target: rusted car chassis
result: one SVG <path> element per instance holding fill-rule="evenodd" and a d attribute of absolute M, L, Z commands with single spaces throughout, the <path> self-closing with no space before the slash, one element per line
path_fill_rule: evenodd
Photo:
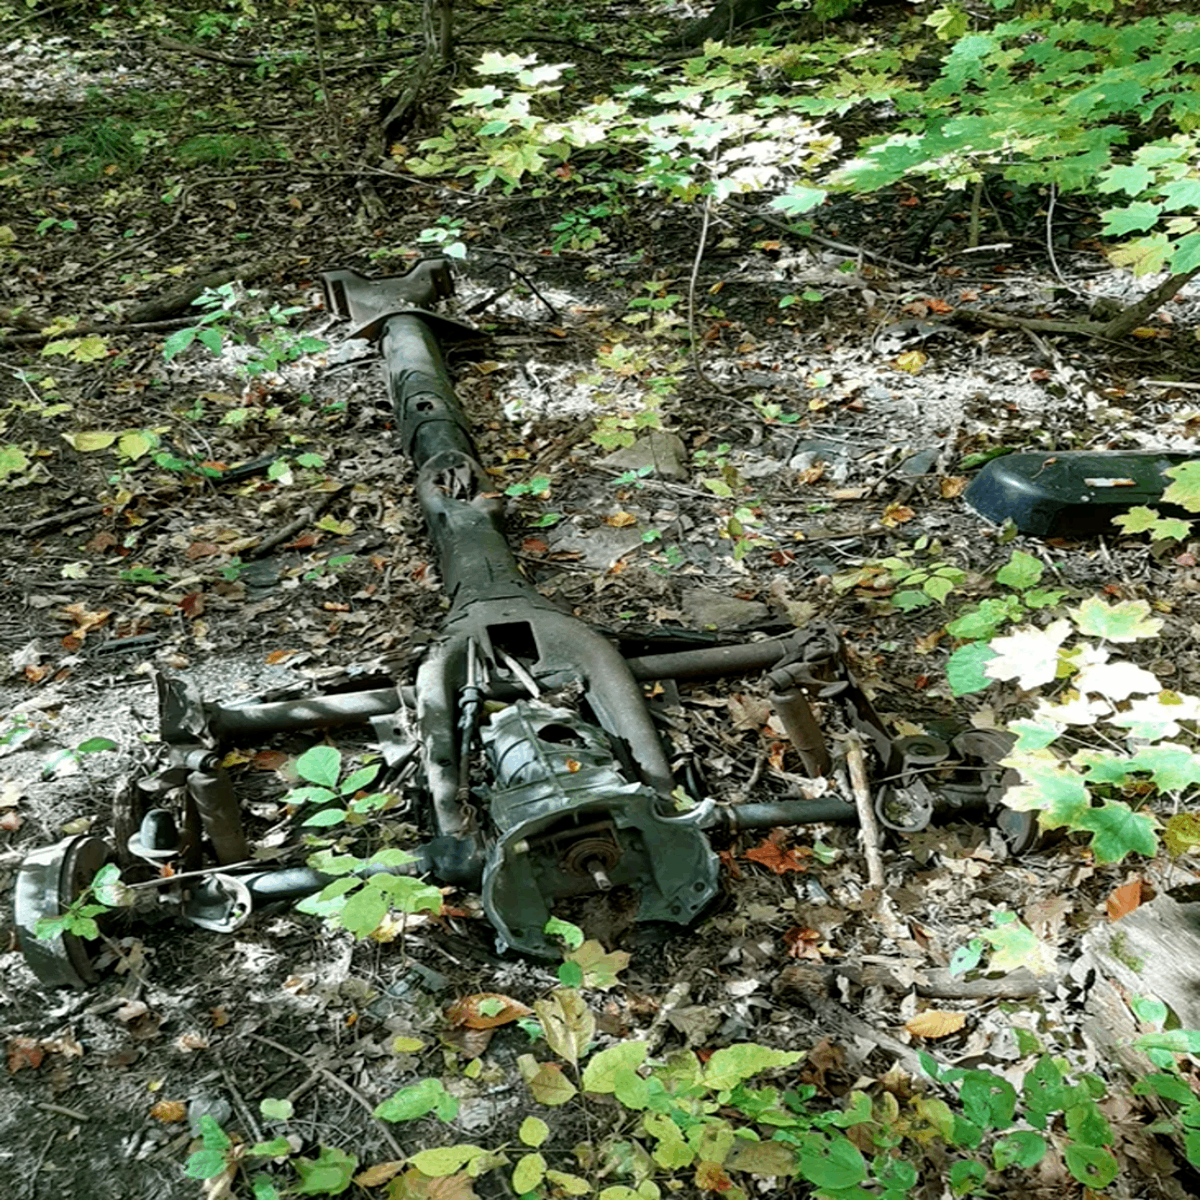
<path fill-rule="evenodd" d="M 234 704 L 205 702 L 184 679 L 158 677 L 162 768 L 136 785 L 136 826 L 117 830 L 116 856 L 173 863 L 183 916 L 201 926 L 228 932 L 261 905 L 320 891 L 331 879 L 310 867 L 256 868 L 221 747 L 289 731 L 371 722 L 388 765 L 415 777 L 433 835 L 402 870 L 479 891 L 501 946 L 541 957 L 556 953 L 543 928 L 561 903 L 592 893 L 630 888 L 639 921 L 692 922 L 718 889 L 718 864 L 706 831 L 855 819 L 854 805 L 833 797 L 721 806 L 689 791 L 674 775 L 645 695 L 646 682 L 764 673 L 780 720 L 810 776 L 829 775 L 834 757 L 813 714 L 812 699 L 835 705 L 875 751 L 877 817 L 900 833 L 923 829 L 936 810 L 992 808 L 1016 850 L 1030 831 L 999 807 L 1004 741 L 972 730 L 946 743 L 934 738 L 893 739 L 852 675 L 833 626 L 820 621 L 785 635 L 733 645 L 714 645 L 699 636 L 682 649 L 627 658 L 613 640 L 553 605 L 527 581 L 505 539 L 502 503 L 481 463 L 444 362 L 439 342 L 476 333 L 431 309 L 453 290 L 447 262 L 431 259 L 402 276 L 370 279 L 348 269 L 323 273 L 327 307 L 380 349 L 403 452 L 413 461 L 418 495 L 451 603 L 443 634 L 419 665 L 414 683 L 298 700 Z M 31 854 L 20 870 L 15 905 L 24 952 L 35 973 L 46 985 L 91 983 L 95 977 L 85 946 L 69 932 L 46 940 L 33 935 L 39 918 L 61 914 L 115 849 L 86 834 Z"/>

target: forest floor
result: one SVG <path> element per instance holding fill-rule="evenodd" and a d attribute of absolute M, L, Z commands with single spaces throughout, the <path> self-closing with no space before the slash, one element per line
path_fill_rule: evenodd
<path fill-rule="evenodd" d="M 1121 345 L 979 328 L 952 319 L 964 302 L 1024 316 L 1084 316 L 1102 298 L 1130 301 L 1147 286 L 1111 269 L 1092 243 L 1087 213 L 1064 213 L 1053 272 L 1039 240 L 1042 216 L 1009 211 L 1003 246 L 961 253 L 967 215 L 949 210 L 925 268 L 888 257 L 924 199 L 909 191 L 838 203 L 815 214 L 816 240 L 789 233 L 752 199 L 719 209 L 696 272 L 700 208 L 647 203 L 588 247 L 559 245 L 551 229 L 562 217 L 550 196 L 481 194 L 386 169 L 357 170 L 349 147 L 379 100 L 368 53 L 328 52 L 327 99 L 314 101 L 313 67 L 255 69 L 250 37 L 203 41 L 208 57 L 192 56 L 145 23 L 31 20 L 3 34 L 9 68 L 0 82 L 3 572 L 0 620 L 0 924 L 11 930 L 10 893 L 22 855 L 70 834 L 107 835 L 115 794 L 151 766 L 158 722 L 152 672 L 189 676 L 209 701 L 313 691 L 346 679 L 407 681 L 446 613 L 408 463 L 390 436 L 386 387 L 375 354 L 323 308 L 317 274 L 325 268 L 402 271 L 437 238 L 465 246 L 448 311 L 479 326 L 448 361 L 484 461 L 509 497 L 513 548 L 540 592 L 612 635 L 637 641 L 660 629 L 715 631 L 728 641 L 827 619 L 836 625 L 857 678 L 897 735 L 992 727 L 1021 710 L 1012 692 L 954 698 L 944 676 L 947 617 L 993 589 L 995 573 L 1019 547 L 1070 595 L 1149 599 L 1165 621 L 1144 660 L 1180 692 L 1197 693 L 1200 572 L 1188 554 L 1151 554 L 1144 540 L 1015 540 L 963 502 L 972 457 L 999 449 L 1196 449 L 1200 285 L 1185 289 L 1137 338 Z M 359 1171 L 452 1141 L 510 1147 L 531 1110 L 516 1058 L 545 1048 L 518 1022 L 470 1038 L 447 1022 L 448 1005 L 478 992 L 532 1005 L 559 985 L 553 967 L 500 954 L 476 896 L 447 891 L 446 910 L 359 942 L 313 917 L 280 911 L 255 917 L 232 935 L 205 931 L 155 912 L 111 933 L 99 983 L 85 992 L 42 991 L 9 933 L 1 955 L 0 1191 L 12 1199 L 130 1200 L 201 1195 L 201 1183 L 184 1179 L 198 1116 L 250 1142 L 285 1132 L 312 1163 L 331 1146 L 354 1156 Z M 790 1078 L 835 1108 L 853 1088 L 909 1102 L 917 1052 L 1015 1077 L 1041 1038 L 1077 1072 L 1100 1074 L 1121 1175 L 1106 1194 L 1184 1198 L 1200 1186 L 1169 1135 L 1146 1132 L 1150 1101 L 1132 1095 L 1100 1032 L 1094 939 L 1126 884 L 1148 901 L 1197 878 L 1194 858 L 1100 865 L 1068 838 L 1014 856 L 987 814 L 884 840 L 885 895 L 869 887 L 858 829 L 826 825 L 714 838 L 723 869 L 719 900 L 691 928 L 583 914 L 585 933 L 630 956 L 617 981 L 585 992 L 601 1044 L 646 1037 L 663 1050 L 716 1048 L 745 1042 L 808 1052 Z M 805 777 L 771 710 L 762 678 L 680 685 L 671 747 L 721 805 L 843 791 Z M 224 347 L 210 354 L 198 342 L 166 362 L 163 342 L 179 327 L 105 331 L 186 281 L 244 258 L 258 292 L 234 291 Z M 612 1148 L 637 1141 L 604 1106 L 562 1112 L 544 1149 L 605 1186 L 643 1187 L 657 1170 Z M 243 749 L 233 770 L 253 837 L 275 846 L 295 837 L 284 797 L 310 735 Z M 1042 971 L 951 976 L 954 953 L 1013 913 L 1036 935 Z M 457 1116 L 389 1126 L 369 1116 L 399 1088 L 436 1077 L 457 1099 Z M 885 559 L 962 572 L 947 604 L 900 611 Z M 1025 1175 L 993 1170 L 990 1195 L 1083 1194 L 1057 1152 Z M 916 1195 L 948 1195 L 931 1149 Z M 359 733 L 331 733 L 345 758 L 361 758 L 371 744 Z M 818 708 L 834 744 L 844 726 L 832 701 Z M 508 1188 L 506 1171 L 474 1181 L 482 1196 Z M 423 108 L 413 138 L 436 127 L 438 103 Z M 386 1169 L 348 1186 L 380 1196 Z M 597 18 L 604 37 L 617 37 L 626 13 Z M 808 1195 L 807 1184 L 778 1179 L 772 1194 Z M 387 819 L 421 821 L 402 799 Z"/>

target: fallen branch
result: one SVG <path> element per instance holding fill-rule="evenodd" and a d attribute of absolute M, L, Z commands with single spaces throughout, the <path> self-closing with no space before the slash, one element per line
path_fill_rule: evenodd
<path fill-rule="evenodd" d="M 178 329 L 187 325 L 192 318 L 176 318 L 168 320 L 112 323 L 90 323 L 63 330 L 30 332 L 0 336 L 0 346 L 37 346 L 55 339 L 67 339 L 79 336 L 97 334 L 105 337 L 121 333 L 162 331 Z"/>
<path fill-rule="evenodd" d="M 1027 998 L 1053 992 L 1062 979 L 1057 975 L 1038 977 L 1023 969 L 998 978 L 966 979 L 943 968 L 923 968 L 915 972 L 899 973 L 885 963 L 869 964 L 798 962 L 783 969 L 774 982 L 773 993 L 785 996 L 829 994 L 836 979 L 847 979 L 861 987 L 882 987 L 890 991 L 904 993 L 911 991 L 924 998 L 963 1000 L 1006 1000 Z"/>
<path fill-rule="evenodd" d="M 154 299 L 142 303 L 129 312 L 128 319 L 131 323 L 151 322 L 163 319 L 188 308 L 206 290 L 213 289 L 236 280 L 246 283 L 252 282 L 272 273 L 285 264 L 291 256 L 287 254 L 276 254 L 259 259 L 240 262 L 213 269 L 182 283 Z"/>
<path fill-rule="evenodd" d="M 856 809 L 858 814 L 868 875 L 868 886 L 883 891 L 886 881 L 880 848 L 880 834 L 868 783 L 863 743 L 857 735 L 852 733 L 846 737 L 847 752 L 846 757 Z"/>
<path fill-rule="evenodd" d="M 272 1039 L 253 1033 L 246 1034 L 250 1039 L 270 1047 L 300 1063 L 314 1073 L 318 1074 L 350 1096 L 356 1103 L 367 1110 L 373 1117 L 375 1107 L 358 1091 L 326 1068 L 312 1063 L 311 1056 L 307 1057 Z M 398 1159 L 404 1160 L 407 1156 L 386 1125 L 379 1121 L 379 1126 L 384 1138 Z"/>

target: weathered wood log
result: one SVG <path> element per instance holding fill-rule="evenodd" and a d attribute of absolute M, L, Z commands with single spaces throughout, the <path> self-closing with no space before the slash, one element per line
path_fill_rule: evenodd
<path fill-rule="evenodd" d="M 152 299 L 139 304 L 126 315 L 126 322 L 134 324 L 164 320 L 187 310 L 206 289 L 213 289 L 235 280 L 250 283 L 272 274 L 289 261 L 290 255 L 277 254 L 254 260 L 249 260 L 211 269 L 184 282 Z"/>

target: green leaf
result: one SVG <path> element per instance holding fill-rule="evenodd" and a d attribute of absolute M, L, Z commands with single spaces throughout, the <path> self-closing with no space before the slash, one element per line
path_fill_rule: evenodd
<path fill-rule="evenodd" d="M 294 1112 L 293 1102 L 285 1098 L 264 1098 L 259 1105 L 261 1115 L 266 1119 L 284 1121 L 291 1119 Z"/>
<path fill-rule="evenodd" d="M 205 1149 L 225 1151 L 231 1147 L 232 1141 L 214 1117 L 209 1114 L 204 1114 L 199 1121 L 199 1132 Z"/>
<path fill-rule="evenodd" d="M 322 1146 L 316 1159 L 296 1158 L 292 1163 L 301 1181 L 294 1187 L 295 1193 L 303 1195 L 339 1195 L 350 1186 L 358 1161 L 356 1157 L 330 1146 Z"/>
<path fill-rule="evenodd" d="M 1080 818 L 1092 805 L 1083 777 L 1048 751 L 1035 752 L 1015 754 L 1004 760 L 1005 765 L 1016 767 L 1022 776 L 1022 784 L 1007 789 L 1002 798 L 1005 805 L 1018 811 L 1038 811 L 1041 826 L 1050 829 L 1066 826 L 1075 829 Z"/>
<path fill-rule="evenodd" d="M 978 966 L 984 950 L 984 942 L 979 938 L 972 938 L 968 943 L 956 949 L 951 956 L 948 968 L 951 975 L 956 976 L 964 974 Z"/>
<path fill-rule="evenodd" d="M 118 748 L 118 743 L 109 738 L 101 737 L 93 737 L 82 742 L 75 748 L 77 753 L 87 754 L 114 750 Z"/>
<path fill-rule="evenodd" d="M 1141 639 L 1158 637 L 1163 623 L 1160 618 L 1150 617 L 1150 604 L 1143 600 L 1117 602 L 1111 605 L 1096 597 L 1089 597 L 1077 608 L 1069 610 L 1079 632 L 1086 636 L 1096 637 L 1119 643 L 1131 642 Z"/>
<path fill-rule="evenodd" d="M 469 1164 L 488 1153 L 484 1148 L 473 1144 L 457 1144 L 449 1146 L 424 1150 L 410 1156 L 408 1162 L 426 1175 L 435 1178 L 441 1178 L 455 1174 Z"/>
<path fill-rule="evenodd" d="M 1053 949 L 1041 943 L 1031 929 L 1018 920 L 1012 913 L 999 912 L 992 916 L 997 925 L 994 929 L 981 931 L 980 937 L 992 944 L 993 950 L 989 960 L 989 970 L 1009 972 L 1022 968 L 1027 969 L 1037 976 L 1051 973 L 1055 968 Z"/>
<path fill-rule="evenodd" d="M 993 681 L 984 668 L 997 656 L 990 646 L 982 642 L 974 642 L 956 649 L 950 656 L 946 665 L 946 673 L 953 695 L 957 697 L 985 690 Z"/>
<path fill-rule="evenodd" d="M 512 1187 L 520 1197 L 532 1191 L 539 1186 L 545 1177 L 546 1167 L 546 1161 L 540 1153 L 534 1152 L 523 1156 L 518 1162 L 512 1173 Z"/>
<path fill-rule="evenodd" d="M 220 1175 L 227 1167 L 225 1152 L 217 1149 L 202 1149 L 194 1152 L 190 1155 L 184 1169 L 184 1173 L 188 1178 L 206 1180 Z"/>
<path fill-rule="evenodd" d="M 584 979 L 583 969 L 578 963 L 566 961 L 559 965 L 557 972 L 558 980 L 563 987 L 573 989 L 582 987 Z"/>
<path fill-rule="evenodd" d="M 1044 1137 L 1037 1132 L 1025 1130 L 1016 1130 L 1003 1135 L 994 1144 L 992 1150 L 995 1169 L 1002 1171 L 1013 1165 L 1026 1171 L 1037 1165 L 1045 1155 L 1047 1147 Z"/>
<path fill-rule="evenodd" d="M 326 745 L 319 745 L 311 748 L 299 757 L 295 763 L 296 770 L 304 780 L 336 790 L 341 768 L 341 755 L 336 748 Z"/>
<path fill-rule="evenodd" d="M 1094 1190 L 1104 1188 L 1114 1181 L 1119 1172 L 1118 1162 L 1111 1152 L 1106 1149 L 1069 1142 L 1064 1151 L 1064 1157 L 1068 1170 L 1076 1180 Z"/>
<path fill-rule="evenodd" d="M 518 1131 L 518 1137 L 522 1143 L 533 1148 L 541 1147 L 549 1136 L 550 1130 L 546 1122 L 536 1117 L 531 1116 L 525 1118 Z"/>
<path fill-rule="evenodd" d="M 625 1041 L 601 1051 L 591 1058 L 583 1072 L 582 1087 L 586 1091 L 604 1094 L 613 1094 L 628 1108 L 639 1111 L 647 1106 L 646 1082 L 637 1072 L 637 1068 L 646 1060 L 647 1044 L 642 1041 Z"/>
<path fill-rule="evenodd" d="M 547 936 L 560 938 L 570 949 L 577 949 L 584 942 L 584 933 L 578 926 L 566 921 L 552 917 L 545 923 L 544 932 Z"/>
<path fill-rule="evenodd" d="M 440 1116 L 447 1106 L 446 1101 L 454 1101 L 440 1080 L 430 1078 L 401 1089 L 388 1099 L 380 1103 L 372 1112 L 376 1118 L 392 1122 L 396 1122 L 416 1119 L 436 1110 Z"/>
<path fill-rule="evenodd" d="M 351 795 L 367 787 L 377 776 L 380 770 L 381 764 L 375 763 L 363 767 L 353 772 L 342 781 L 339 791 L 344 795 Z"/>
<path fill-rule="evenodd" d="M 1139 232 L 1151 229 L 1157 224 L 1163 208 L 1163 204 L 1144 201 L 1136 201 L 1122 208 L 1105 210 L 1100 213 L 1106 222 L 1101 232 L 1108 236 L 1118 236 L 1132 232 Z"/>
<path fill-rule="evenodd" d="M 1138 853 L 1152 858 L 1157 851 L 1157 820 L 1147 813 L 1136 813 L 1125 804 L 1118 801 L 1108 801 L 1098 808 L 1090 808 L 1079 817 L 1074 827 L 1093 832 L 1091 848 L 1097 863 L 1118 863 L 1129 853 Z"/>
<path fill-rule="evenodd" d="M 591 1185 L 586 1179 L 570 1173 L 549 1169 L 546 1173 L 546 1180 L 555 1186 L 555 1190 L 560 1190 L 568 1196 L 582 1196 L 588 1194 L 592 1189 Z"/>
<path fill-rule="evenodd" d="M 1163 493 L 1163 501 L 1180 506 L 1191 512 L 1200 513 L 1200 461 L 1191 461 L 1175 465 L 1167 469 L 1166 474 L 1171 477 L 1172 482 Z"/>
<path fill-rule="evenodd" d="M 293 1152 L 293 1145 L 287 1138 L 281 1135 L 268 1141 L 253 1143 L 246 1152 L 253 1157 L 273 1158 L 288 1156 Z"/>
<path fill-rule="evenodd" d="M 987 1176 L 987 1169 L 980 1163 L 973 1160 L 959 1160 L 952 1164 L 949 1171 L 949 1180 L 953 1194 L 960 1197 L 983 1185 Z"/>
<path fill-rule="evenodd" d="M 1037 584 L 1041 579 L 1044 569 L 1043 563 L 1037 558 L 1020 550 L 1015 549 L 1009 561 L 996 575 L 997 582 L 1018 591 L 1023 591 Z"/>
<path fill-rule="evenodd" d="M 379 889 L 371 887 L 363 887 L 348 898 L 338 917 L 338 922 L 358 938 L 366 938 L 379 926 L 389 909 L 388 898 Z"/>
<path fill-rule="evenodd" d="M 1126 512 L 1112 518 L 1112 523 L 1129 535 L 1145 532 L 1153 528 L 1159 519 L 1158 513 L 1154 509 L 1139 505 L 1131 508 Z"/>
<path fill-rule="evenodd" d="M 9 444 L 0 446 L 0 480 L 12 474 L 17 474 L 26 470 L 29 465 L 29 460 L 26 454 L 16 445 Z"/>
<path fill-rule="evenodd" d="M 865 1180 L 868 1172 L 865 1160 L 853 1143 L 842 1135 L 831 1137 L 825 1134 L 811 1132 L 800 1134 L 797 1140 L 799 1152 L 797 1166 L 800 1175 L 810 1183 L 823 1190 L 846 1189 L 851 1188 Z"/>
<path fill-rule="evenodd" d="M 197 332 L 196 327 L 190 327 L 173 332 L 165 341 L 163 347 L 163 356 L 165 361 L 169 362 L 189 346 L 195 339 Z"/>
<path fill-rule="evenodd" d="M 826 190 L 805 185 L 794 184 L 783 194 L 772 200 L 770 206 L 779 210 L 790 216 L 797 216 L 810 211 L 821 205 L 829 194 Z"/>
<path fill-rule="evenodd" d="M 305 819 L 301 824 L 305 827 L 328 828 L 338 824 L 345 820 L 347 814 L 344 809 L 334 807 L 317 811 Z"/>
<path fill-rule="evenodd" d="M 719 1049 L 713 1053 L 705 1066 L 703 1081 L 706 1086 L 720 1092 L 729 1091 L 738 1084 L 765 1070 L 790 1066 L 804 1058 L 804 1052 L 777 1050 L 753 1043 L 742 1043 Z"/>

